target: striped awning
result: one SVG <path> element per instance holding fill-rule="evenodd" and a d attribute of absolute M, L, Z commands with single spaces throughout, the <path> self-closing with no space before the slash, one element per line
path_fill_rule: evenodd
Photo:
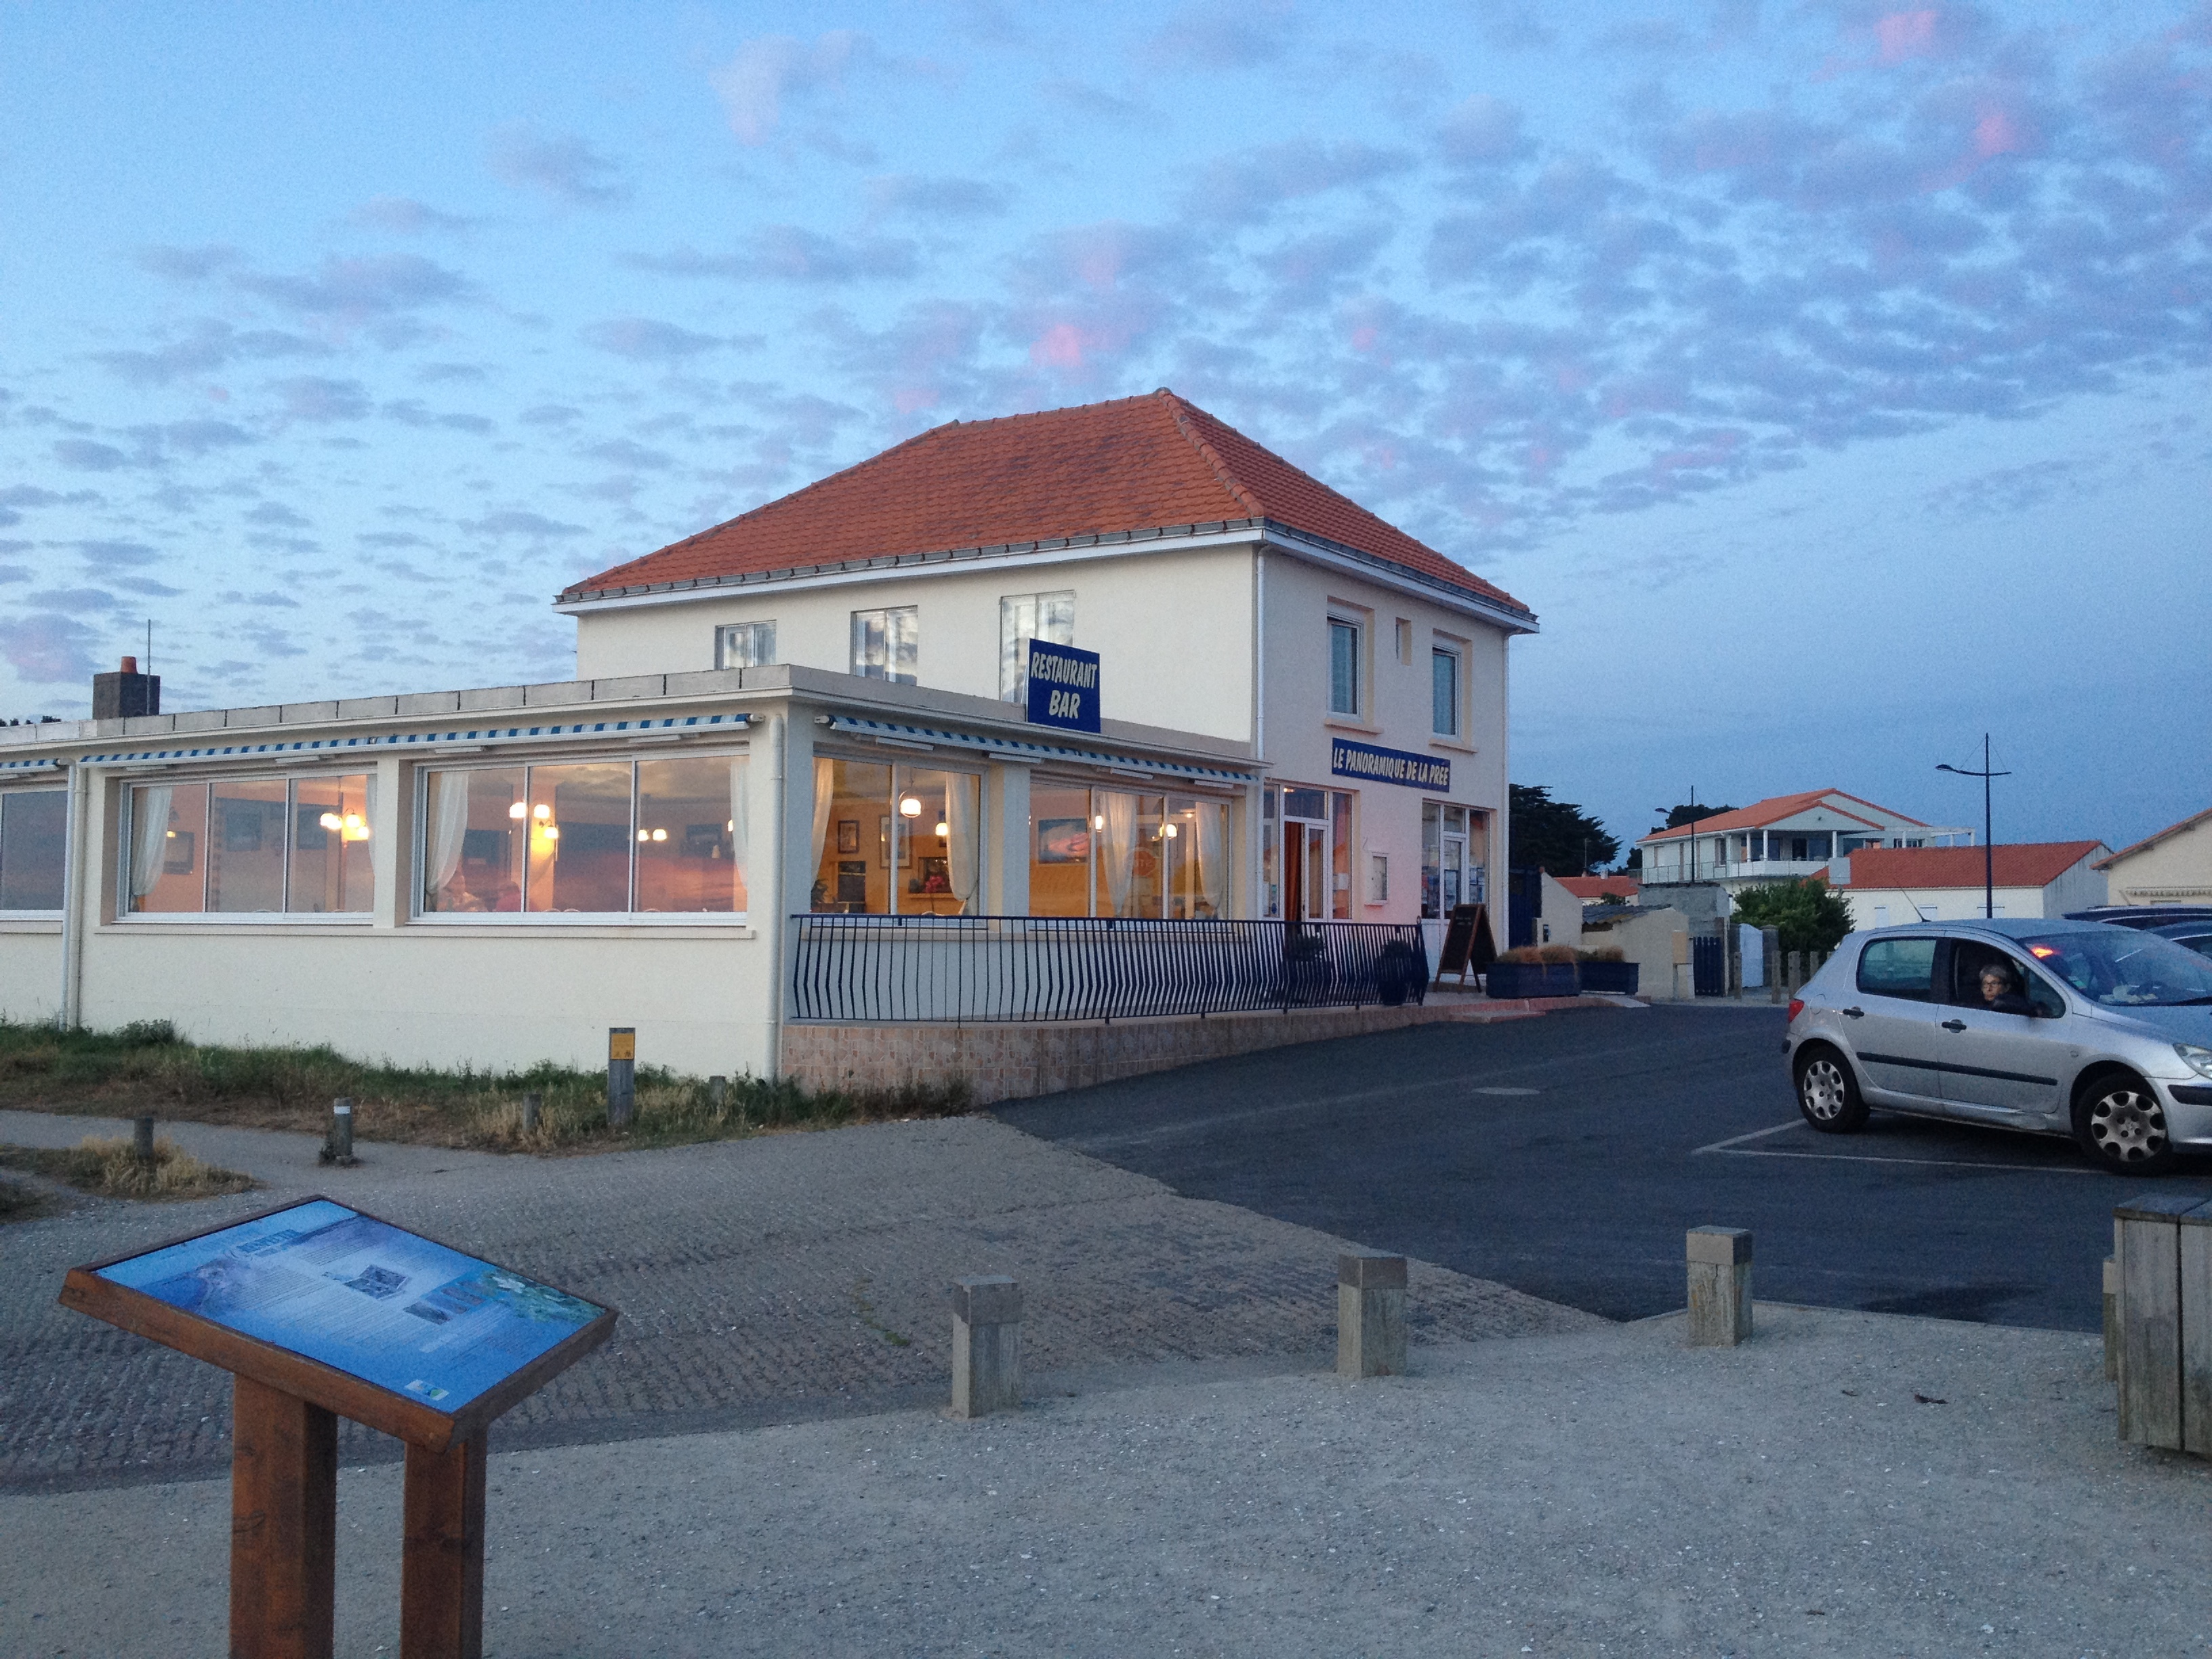
<path fill-rule="evenodd" d="M 1261 774 L 1255 769 L 1212 765 L 997 734 L 981 734 L 852 715 L 836 714 L 818 718 L 834 732 L 873 739 L 892 747 L 947 747 L 1030 763 L 1060 763 L 1106 769 L 1124 775 L 1180 779 L 1222 786 L 1243 786 L 1256 781 Z"/>

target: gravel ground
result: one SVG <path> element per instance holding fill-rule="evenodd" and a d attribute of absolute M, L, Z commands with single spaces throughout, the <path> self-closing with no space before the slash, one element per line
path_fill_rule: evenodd
<path fill-rule="evenodd" d="M 1241 1376 L 1184 1364 L 1039 1395 L 1020 1416 L 962 1425 L 928 1411 L 495 1455 L 491 1477 L 486 1652 L 500 1656 L 1176 1654 L 2166 1656 L 2207 1652 L 2212 1609 L 2202 1569 L 2212 1473 L 2200 1462 L 2119 1446 L 2095 1343 L 2079 1335 L 1762 1305 L 1753 1342 L 1736 1351 L 1686 1351 L 1678 1320 L 1417 1350 L 1413 1376 L 1350 1386 L 1316 1372 Z M 171 1656 L 222 1650 L 228 1491 L 216 1482 L 0 1498 L 0 1648 L 13 1655 Z M 396 1652 L 398 1474 L 368 1467 L 342 1478 L 339 1652 Z"/>

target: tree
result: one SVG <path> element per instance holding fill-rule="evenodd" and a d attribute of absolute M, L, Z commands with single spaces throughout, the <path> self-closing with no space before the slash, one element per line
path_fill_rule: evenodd
<path fill-rule="evenodd" d="M 1539 868 L 1554 876 L 1589 875 L 1611 862 L 1620 850 L 1619 840 L 1606 830 L 1601 822 L 1575 804 L 1552 800 L 1547 786 L 1510 786 L 1510 857 L 1516 868 Z"/>
<path fill-rule="evenodd" d="M 1790 951 L 1832 952 L 1853 927 L 1849 905 L 1816 877 L 1800 881 L 1759 884 L 1737 894 L 1732 918 L 1753 927 L 1778 928 L 1780 948 Z"/>

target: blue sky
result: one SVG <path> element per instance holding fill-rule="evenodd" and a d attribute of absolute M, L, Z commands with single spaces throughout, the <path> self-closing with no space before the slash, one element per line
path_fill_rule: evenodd
<path fill-rule="evenodd" d="M 2133 838 L 2212 803 L 2212 659 L 2200 636 L 2206 571 L 2212 9 L 2166 5 L 1236 6 L 0 6 L 0 713 L 82 713 L 88 675 L 155 629 L 155 661 L 175 708 L 565 676 L 574 631 L 548 605 L 564 582 L 721 520 L 934 422 L 1174 387 L 1509 589 L 1540 613 L 1545 633 L 1516 647 L 1513 770 L 1640 834 L 1654 805 L 1839 786 L 1943 823 L 1977 820 L 1979 791 L 1932 770 L 1996 734 L 2002 838 Z"/>

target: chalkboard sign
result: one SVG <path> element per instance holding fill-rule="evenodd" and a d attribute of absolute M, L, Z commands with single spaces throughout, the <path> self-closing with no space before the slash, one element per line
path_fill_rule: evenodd
<path fill-rule="evenodd" d="M 1464 983 L 1468 975 L 1486 971 L 1498 955 L 1484 903 L 1456 905 L 1449 913 L 1446 935 L 1440 954 L 1437 975 L 1439 981 L 1447 974 L 1455 974 Z"/>

